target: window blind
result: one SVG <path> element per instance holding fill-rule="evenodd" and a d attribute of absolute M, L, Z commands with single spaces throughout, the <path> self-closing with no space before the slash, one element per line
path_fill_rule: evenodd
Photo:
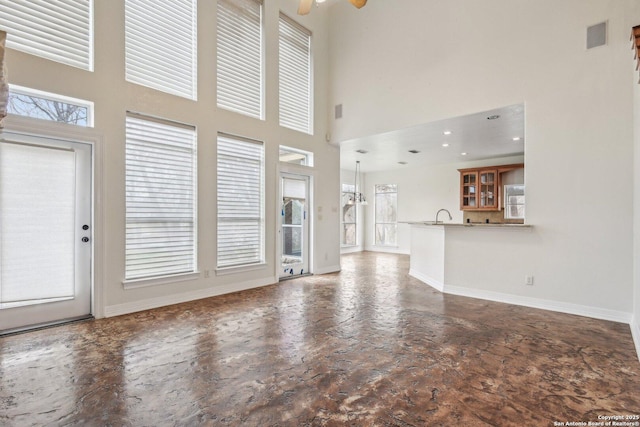
<path fill-rule="evenodd" d="M 195 100 L 197 95 L 197 0 L 125 0 L 125 57 L 126 79 L 131 82 L 172 94 Z"/>
<path fill-rule="evenodd" d="M 0 0 L 0 29 L 7 31 L 7 47 L 76 67 L 91 71 L 93 67 L 93 0 L 67 0 L 63 1 L 43 0 Z"/>
<path fill-rule="evenodd" d="M 217 152 L 217 267 L 228 267 L 264 263 L 264 143 L 224 134 L 218 134 Z"/>
<path fill-rule="evenodd" d="M 263 119 L 263 57 L 262 34 L 262 1 L 256 0 L 217 0 L 217 106 L 260 119 Z"/>
<path fill-rule="evenodd" d="M 300 131 L 312 135 L 312 111 L 311 104 L 312 100 L 311 77 L 311 35 L 310 31 L 301 26 L 290 18 L 281 13 L 279 21 L 279 122 L 281 126 Z"/>
<path fill-rule="evenodd" d="M 141 279 L 183 273 L 195 272 L 197 261 L 196 238 L 197 234 L 196 207 L 196 135 L 194 127 L 132 114 L 127 115 L 126 124 L 126 279 Z"/>

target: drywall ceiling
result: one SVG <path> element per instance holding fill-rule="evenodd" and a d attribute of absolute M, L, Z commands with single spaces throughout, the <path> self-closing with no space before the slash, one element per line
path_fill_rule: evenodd
<path fill-rule="evenodd" d="M 445 164 L 504 157 L 524 154 L 524 105 L 518 104 L 463 116 L 446 119 L 375 135 L 340 142 L 341 154 L 341 169 L 353 170 L 358 159 L 361 163 L 361 171 L 370 172 L 397 169 L 420 165 Z M 487 118 L 493 116 L 500 116 L 492 120 Z M 364 155 L 358 150 L 368 151 Z M 414 154 L 409 151 L 413 150 L 420 151 Z M 452 134 L 445 135 L 446 130 Z M 398 162 L 406 162 L 405 166 Z"/>

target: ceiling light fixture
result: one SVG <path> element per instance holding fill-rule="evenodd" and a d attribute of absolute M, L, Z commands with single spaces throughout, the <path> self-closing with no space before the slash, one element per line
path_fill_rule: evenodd
<path fill-rule="evenodd" d="M 462 152 L 461 154 L 462 156 L 466 156 L 467 154 L 467 152 Z"/>
<path fill-rule="evenodd" d="M 519 141 L 522 139 L 519 137 L 513 137 L 513 141 Z"/>
<path fill-rule="evenodd" d="M 398 164 L 405 165 L 409 163 L 405 161 L 399 161 Z"/>
<path fill-rule="evenodd" d="M 445 135 L 449 135 L 453 132 L 449 131 L 444 131 L 443 134 Z"/>
<path fill-rule="evenodd" d="M 444 143 L 443 142 L 442 147 L 449 147 L 449 144 L 448 143 Z"/>
<path fill-rule="evenodd" d="M 360 169 L 360 161 L 356 161 L 356 165 L 354 181 L 354 189 L 353 193 L 349 196 L 349 200 L 347 202 L 348 205 L 355 205 L 357 204 L 366 205 L 368 204 L 363 194 L 358 190 L 362 188 L 361 186 Z"/>

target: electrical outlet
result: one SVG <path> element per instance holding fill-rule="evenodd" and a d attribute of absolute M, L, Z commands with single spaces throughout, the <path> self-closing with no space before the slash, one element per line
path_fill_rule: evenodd
<path fill-rule="evenodd" d="M 534 276 L 530 275 L 531 276 L 526 276 L 525 280 L 525 284 L 529 286 L 533 286 L 534 282 Z"/>

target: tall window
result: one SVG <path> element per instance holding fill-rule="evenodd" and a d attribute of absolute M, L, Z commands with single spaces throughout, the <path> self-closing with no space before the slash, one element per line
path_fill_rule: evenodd
<path fill-rule="evenodd" d="M 312 111 L 311 59 L 311 32 L 280 12 L 279 27 L 279 122 L 281 126 L 300 131 L 309 134 L 313 134 Z"/>
<path fill-rule="evenodd" d="M 342 224 L 341 241 L 342 246 L 357 246 L 357 204 L 348 204 L 349 199 L 353 194 L 355 190 L 355 186 L 352 184 L 342 184 L 342 211 L 341 220 Z"/>
<path fill-rule="evenodd" d="M 375 187 L 375 244 L 382 246 L 393 246 L 397 245 L 397 184 L 377 184 Z"/>
<path fill-rule="evenodd" d="M 93 70 L 93 0 L 68 0 L 62 1 L 40 0 L 0 0 L 0 29 L 7 32 L 7 47 L 51 60 L 91 71 Z"/>
<path fill-rule="evenodd" d="M 125 59 L 126 79 L 131 82 L 172 94 L 196 100 L 197 94 L 196 86 L 197 64 L 197 0 L 125 0 Z"/>
<path fill-rule="evenodd" d="M 263 66 L 262 13 L 263 6 L 261 0 L 217 0 L 217 106 L 260 119 L 263 119 Z"/>
<path fill-rule="evenodd" d="M 219 268 L 251 265 L 263 263 L 265 258 L 264 239 L 265 230 L 264 211 L 264 147 L 262 142 L 225 134 L 219 133 L 217 144 L 217 264 Z"/>
<path fill-rule="evenodd" d="M 173 122 L 131 114 L 126 117 L 126 270 L 125 276 L 127 280 L 140 279 L 183 273 L 194 273 L 197 267 L 196 173 L 196 132 L 194 127 Z"/>

